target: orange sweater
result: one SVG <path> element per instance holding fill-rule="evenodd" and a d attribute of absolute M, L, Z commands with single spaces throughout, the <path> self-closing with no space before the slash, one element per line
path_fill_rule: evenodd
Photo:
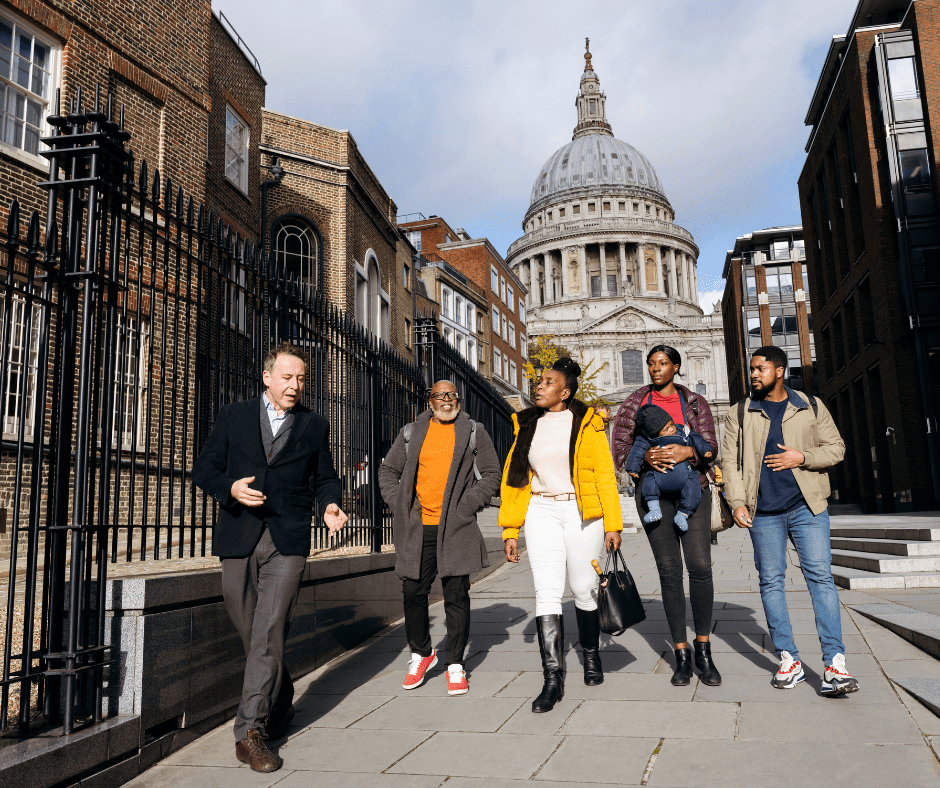
<path fill-rule="evenodd" d="M 445 424 L 437 424 L 432 419 L 420 452 L 416 483 L 416 494 L 422 506 L 422 522 L 426 525 L 439 524 L 441 517 L 443 500 L 455 446 L 455 432 L 453 423 Z"/>

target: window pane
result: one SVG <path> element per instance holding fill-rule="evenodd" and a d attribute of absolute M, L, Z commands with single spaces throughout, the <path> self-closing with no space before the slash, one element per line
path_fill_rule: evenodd
<path fill-rule="evenodd" d="M 768 270 L 766 274 L 767 284 L 767 290 L 768 296 L 775 297 L 779 297 L 780 293 L 779 281 L 777 273 Z"/>
<path fill-rule="evenodd" d="M 796 315 L 786 315 L 784 318 L 785 328 L 786 334 L 794 339 L 794 341 L 798 341 L 798 334 L 797 319 Z"/>
<path fill-rule="evenodd" d="M 19 85 L 24 88 L 29 88 L 30 82 L 29 83 L 30 66 L 28 58 L 14 56 L 14 67 L 13 80 Z"/>
<path fill-rule="evenodd" d="M 774 259 L 789 259 L 790 254 L 788 241 L 785 240 L 781 241 L 774 241 L 773 246 L 773 251 Z"/>
<path fill-rule="evenodd" d="M 625 350 L 621 352 L 624 388 L 637 387 L 643 385 L 643 356 L 642 351 L 636 350 Z"/>
<path fill-rule="evenodd" d="M 919 94 L 914 65 L 914 57 L 889 60 L 888 65 L 889 78 L 891 95 L 894 101 L 917 98 Z"/>
<path fill-rule="evenodd" d="M 601 281 L 600 276 L 591 276 L 591 297 L 599 297 L 601 294 Z"/>
<path fill-rule="evenodd" d="M 757 294 L 756 277 L 753 275 L 748 275 L 746 278 L 746 284 L 747 298 L 752 299 L 757 299 Z"/>
<path fill-rule="evenodd" d="M 784 329 L 784 321 L 783 317 L 778 315 L 779 316 L 771 316 L 771 332 L 772 336 L 783 336 L 785 332 Z"/>
<path fill-rule="evenodd" d="M 747 317 L 747 340 L 748 347 L 759 347 L 762 345 L 761 338 L 761 334 L 760 317 Z"/>
<path fill-rule="evenodd" d="M 902 185 L 907 188 L 926 186 L 930 185 L 928 156 L 926 149 L 900 151 L 900 157 Z"/>
<path fill-rule="evenodd" d="M 793 292 L 792 272 L 782 272 L 779 274 L 780 282 L 780 294 L 783 296 L 792 296 Z"/>
<path fill-rule="evenodd" d="M 12 50 L 13 32 L 12 25 L 0 16 L 0 77 L 9 78 L 12 59 Z"/>
<path fill-rule="evenodd" d="M 607 274 L 607 286 L 608 294 L 615 295 L 617 288 L 617 276 L 614 274 Z"/>

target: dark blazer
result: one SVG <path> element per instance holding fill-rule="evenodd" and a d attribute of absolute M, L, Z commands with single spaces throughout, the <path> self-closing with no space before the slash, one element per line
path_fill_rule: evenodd
<path fill-rule="evenodd" d="M 471 429 L 469 417 L 461 411 L 455 421 L 455 446 L 444 495 L 441 520 L 438 530 L 437 560 L 439 577 L 462 576 L 472 574 L 489 565 L 487 549 L 475 516 L 499 491 L 501 472 L 500 463 L 491 439 L 480 422 L 476 427 L 476 462 L 482 478 L 476 481 L 473 471 L 474 456 L 469 446 Z M 431 411 L 424 411 L 415 421 L 407 450 L 401 431 L 377 473 L 382 496 L 392 511 L 396 554 L 396 575 L 403 579 L 419 580 L 423 540 L 422 510 L 415 491 L 418 461 L 430 424 Z"/>
<path fill-rule="evenodd" d="M 266 524 L 279 552 L 284 555 L 309 555 L 311 543 L 311 521 L 315 499 L 322 512 L 331 502 L 341 506 L 342 486 L 335 470 L 328 442 L 328 422 L 301 404 L 293 407 L 294 420 L 286 444 L 269 464 L 264 452 L 261 430 L 261 397 L 225 406 L 219 413 L 215 424 L 193 466 L 192 481 L 220 504 L 212 544 L 212 554 L 221 558 L 250 556 Z M 231 487 L 238 479 L 255 476 L 251 487 L 264 493 L 266 500 L 261 507 L 246 507 L 231 496 Z"/>

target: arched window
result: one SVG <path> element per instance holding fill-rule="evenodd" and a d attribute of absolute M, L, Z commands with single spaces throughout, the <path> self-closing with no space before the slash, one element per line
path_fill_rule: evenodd
<path fill-rule="evenodd" d="M 300 217 L 288 215 L 280 218 L 273 229 L 273 250 L 278 270 L 283 270 L 287 276 L 307 285 L 311 292 L 319 287 L 319 271 L 320 249 L 319 236 L 312 224 Z"/>
<path fill-rule="evenodd" d="M 383 290 L 382 285 L 381 274 L 375 254 L 371 250 L 367 253 L 366 268 L 356 264 L 356 319 L 371 332 L 385 341 L 390 341 L 390 311 L 389 307 L 390 299 L 388 293 Z"/>

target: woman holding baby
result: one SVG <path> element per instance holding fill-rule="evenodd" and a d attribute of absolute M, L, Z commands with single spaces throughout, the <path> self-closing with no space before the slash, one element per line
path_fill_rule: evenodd
<path fill-rule="evenodd" d="M 713 415 L 706 399 L 674 381 L 682 366 L 679 351 L 667 345 L 656 345 L 646 356 L 651 384 L 642 386 L 622 403 L 615 418 L 612 437 L 612 449 L 616 468 L 624 468 L 637 439 L 646 440 L 649 445 L 639 470 L 631 473 L 637 485 L 636 503 L 660 574 L 662 599 L 675 648 L 676 665 L 671 684 L 678 686 L 688 685 L 691 679 L 693 654 L 686 639 L 686 605 L 683 584 L 683 553 L 689 576 L 689 592 L 695 632 L 694 659 L 704 684 L 715 687 L 721 683 L 721 677 L 711 658 L 709 635 L 711 630 L 714 593 L 711 563 L 711 498 L 707 491 L 706 472 L 717 456 L 718 445 Z M 666 478 L 690 468 L 704 494 L 693 496 L 671 489 Z M 647 501 L 644 491 L 649 495 L 655 489 L 660 498 Z M 712 452 L 701 452 L 707 445 Z"/>

